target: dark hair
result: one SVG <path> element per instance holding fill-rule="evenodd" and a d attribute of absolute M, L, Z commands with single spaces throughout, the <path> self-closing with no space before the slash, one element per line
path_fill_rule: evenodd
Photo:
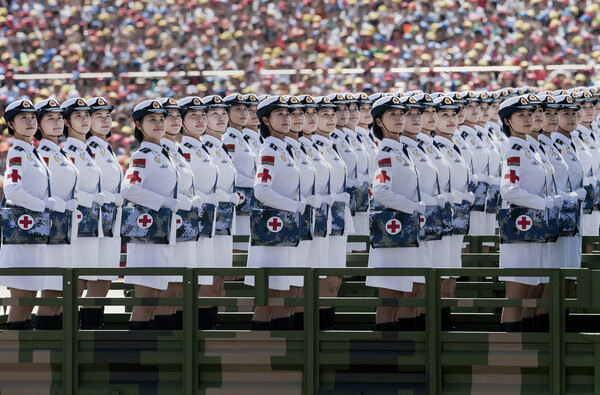
<path fill-rule="evenodd" d="M 270 136 L 270 132 L 268 128 L 265 124 L 261 122 L 259 126 L 260 135 L 264 138 L 268 137 Z"/>
<path fill-rule="evenodd" d="M 144 135 L 142 131 L 136 126 L 134 129 L 134 137 L 138 143 L 142 143 L 144 140 Z"/>
<path fill-rule="evenodd" d="M 383 132 L 381 128 L 375 121 L 375 118 L 374 120 L 372 128 L 372 129 L 374 137 L 379 140 L 383 140 Z M 377 119 L 379 119 L 378 117 Z"/>
<path fill-rule="evenodd" d="M 506 124 L 504 118 L 502 121 L 502 130 L 507 137 L 510 137 L 511 135 L 510 127 Z"/>
<path fill-rule="evenodd" d="M 9 126 L 8 123 L 9 122 L 13 121 L 11 120 L 12 121 L 8 121 L 7 120 L 6 125 L 8 132 L 9 135 L 13 136 L 15 133 L 14 129 Z M 37 134 L 37 129 L 36 132 Z"/>

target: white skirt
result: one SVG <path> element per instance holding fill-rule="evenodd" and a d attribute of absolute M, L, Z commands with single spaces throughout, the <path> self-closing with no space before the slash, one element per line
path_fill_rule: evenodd
<path fill-rule="evenodd" d="M 296 247 L 278 247 L 256 246 L 249 246 L 247 267 L 261 268 L 274 267 L 291 267 L 290 263 L 294 261 L 294 256 Z M 291 283 L 291 276 L 270 276 L 268 279 L 268 288 L 276 290 L 289 290 Z M 251 286 L 255 285 L 254 276 L 245 276 L 245 284 Z"/>
<path fill-rule="evenodd" d="M 160 244 L 151 244 L 127 243 L 127 267 L 144 267 L 148 268 L 157 267 L 169 267 L 173 259 L 175 252 L 175 246 Z M 168 281 L 166 276 L 155 275 L 149 276 L 133 276 L 129 275 L 124 278 L 124 283 L 139 285 L 159 290 L 166 290 L 168 286 Z"/>
<path fill-rule="evenodd" d="M 329 245 L 328 260 L 326 267 L 346 267 L 346 254 L 347 238 L 346 234 L 341 236 L 328 236 L 329 241 Z"/>
<path fill-rule="evenodd" d="M 315 268 L 328 267 L 329 263 L 329 255 L 330 243 L 329 236 L 324 237 L 313 237 L 313 240 L 310 242 L 309 247 L 306 265 L 309 267 Z"/>
<path fill-rule="evenodd" d="M 375 248 L 370 250 L 369 256 L 368 267 L 373 268 L 384 268 L 389 267 L 393 268 L 412 267 L 417 267 L 415 258 L 418 248 L 412 247 L 404 248 Z M 414 282 L 419 282 L 422 277 L 412 276 L 367 276 L 366 281 L 366 286 L 389 289 L 402 292 L 412 292 Z"/>
<path fill-rule="evenodd" d="M 487 235 L 495 235 L 495 231 L 498 224 L 496 217 L 496 214 L 490 213 L 484 213 L 485 217 L 484 230 L 484 234 Z"/>
<path fill-rule="evenodd" d="M 78 237 L 76 241 L 71 245 L 74 250 L 74 267 L 85 268 L 98 268 L 99 252 L 99 242 L 100 238 L 96 237 Z M 79 280 L 95 281 L 98 279 L 98 275 L 79 276 Z"/>
<path fill-rule="evenodd" d="M 352 217 L 354 228 L 355 231 L 351 234 L 353 235 L 367 236 L 370 234 L 369 223 L 370 214 L 367 212 L 357 212 L 355 216 Z M 367 249 L 365 243 L 361 242 L 349 242 L 347 245 L 347 252 L 359 251 L 363 251 Z"/>
<path fill-rule="evenodd" d="M 12 268 L 21 267 L 38 268 L 47 266 L 46 245 L 16 245 L 2 245 L 0 252 L 0 268 Z M 0 285 L 22 290 L 35 291 L 46 289 L 46 280 L 45 276 L 0 276 Z"/>
<path fill-rule="evenodd" d="M 462 252 L 464 236 L 462 235 L 453 235 L 449 237 L 449 267 L 454 268 L 458 268 L 462 267 Z"/>
<path fill-rule="evenodd" d="M 174 256 L 172 261 L 169 267 L 193 267 L 196 262 L 196 251 L 197 253 L 196 241 L 188 241 L 186 242 L 179 242 L 174 245 Z M 177 283 L 182 283 L 182 276 L 165 276 L 168 282 Z"/>
<path fill-rule="evenodd" d="M 543 250 L 547 249 L 545 243 L 517 243 L 513 244 L 501 244 L 500 249 L 500 268 L 542 268 L 542 262 L 547 253 Z M 507 281 L 536 286 L 540 284 L 540 277 L 519 277 L 503 276 L 498 278 L 501 281 Z"/>
<path fill-rule="evenodd" d="M 46 245 L 46 267 L 57 267 L 66 268 L 73 267 L 75 250 L 68 244 L 61 245 Z M 63 282 L 61 276 L 46 276 L 46 281 L 45 290 L 62 291 Z"/>
<path fill-rule="evenodd" d="M 566 237 L 567 259 L 564 263 L 564 266 L 560 266 L 563 268 L 581 268 L 582 244 L 582 235 L 576 235 L 572 237 Z M 566 277 L 565 279 L 576 280 L 576 277 Z"/>
<path fill-rule="evenodd" d="M 312 241 L 308 240 L 301 240 L 292 255 L 291 267 L 309 267 L 309 260 L 308 260 L 310 248 Z M 304 285 L 304 276 L 291 276 L 290 279 L 290 286 L 301 287 Z"/>
<path fill-rule="evenodd" d="M 219 267 L 232 267 L 233 265 L 232 252 L 233 254 L 233 237 L 228 235 L 216 235 L 211 238 L 213 245 L 213 254 L 214 258 L 210 266 Z"/>
<path fill-rule="evenodd" d="M 599 232 L 600 220 L 600 211 L 594 211 L 590 214 L 583 214 L 581 217 L 581 228 L 582 226 L 581 235 L 584 236 L 598 236 Z"/>
<path fill-rule="evenodd" d="M 118 235 L 117 237 L 105 237 L 99 239 L 99 250 L 98 267 L 118 268 L 120 265 L 121 243 L 121 239 Z M 114 281 L 118 279 L 118 276 L 97 276 L 97 280 Z"/>
<path fill-rule="evenodd" d="M 235 235 L 242 235 L 246 236 L 250 235 L 250 215 L 236 215 L 236 225 L 235 232 L 232 233 Z M 232 248 L 238 250 L 244 251 L 248 251 L 248 242 L 234 242 Z"/>
<path fill-rule="evenodd" d="M 215 257 L 213 245 L 213 238 L 200 237 L 196 244 L 196 267 L 209 267 L 214 266 Z M 213 285 L 213 276 L 209 275 L 198 275 L 198 281 L 199 285 Z"/>
<path fill-rule="evenodd" d="M 470 220 L 469 235 L 485 235 L 485 225 L 486 221 L 484 212 L 474 211 L 470 211 Z"/>

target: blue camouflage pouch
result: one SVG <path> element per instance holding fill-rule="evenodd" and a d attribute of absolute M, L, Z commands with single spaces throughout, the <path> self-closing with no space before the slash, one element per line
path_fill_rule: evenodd
<path fill-rule="evenodd" d="M 236 215 L 250 215 L 251 210 L 255 205 L 256 200 L 254 196 L 254 192 L 253 188 L 235 187 L 234 189 L 240 198 L 242 202 L 236 206 Z"/>
<path fill-rule="evenodd" d="M 315 208 L 314 217 L 314 228 L 312 233 L 313 237 L 327 237 L 327 225 L 329 217 L 329 209 L 328 204 L 324 203 L 319 207 Z"/>
<path fill-rule="evenodd" d="M 511 205 L 510 206 L 499 210 L 499 220 L 500 242 L 504 244 L 515 243 L 543 243 L 547 241 L 548 229 L 548 210 L 539 210 Z"/>
<path fill-rule="evenodd" d="M 250 217 L 251 231 L 251 246 L 258 246 L 285 247 L 294 247 L 298 245 L 300 240 L 300 228 L 299 226 L 300 216 L 298 212 L 294 212 L 270 208 L 264 208 L 260 209 L 256 208 L 251 211 Z"/>
<path fill-rule="evenodd" d="M 121 230 L 121 237 L 125 243 L 158 244 L 168 244 L 171 224 L 172 211 L 166 207 L 162 207 L 157 211 L 141 205 L 133 205 L 124 207 L 123 208 Z"/>
<path fill-rule="evenodd" d="M 216 220 L 215 229 L 215 235 L 232 235 L 233 209 L 233 203 L 229 202 L 219 202 L 219 203 L 216 209 L 216 215 L 215 222 Z"/>
<path fill-rule="evenodd" d="M 176 236 L 176 242 L 198 241 L 199 235 L 199 210 L 194 208 L 190 209 L 192 210 L 187 211 L 181 210 L 177 211 L 175 216 Z"/>
<path fill-rule="evenodd" d="M 394 210 L 388 209 L 380 212 L 371 213 L 370 218 L 370 243 L 372 248 L 388 248 L 415 247 L 419 247 L 420 225 L 420 215 L 416 212 L 409 214 Z"/>
<path fill-rule="evenodd" d="M 78 237 L 99 237 L 99 231 L 100 205 L 97 203 L 93 203 L 91 207 L 78 206 L 76 213 L 76 217 L 78 222 Z"/>
<path fill-rule="evenodd" d="M 346 205 L 342 202 L 334 202 L 331 207 L 331 229 L 330 236 L 340 236 L 344 235 L 345 225 L 345 209 Z"/>
<path fill-rule="evenodd" d="M 467 200 L 463 200 L 462 203 L 454 204 L 452 211 L 452 224 L 453 228 L 452 233 L 454 235 L 464 235 L 468 234 L 470 226 L 470 204 Z"/>
<path fill-rule="evenodd" d="M 2 207 L 0 212 L 2 229 L 2 243 L 7 245 L 12 244 L 47 244 L 49 239 L 51 223 L 49 211 L 37 212 L 17 206 Z"/>
<path fill-rule="evenodd" d="M 199 216 L 198 221 L 199 237 L 211 238 L 213 233 L 213 227 L 215 220 L 215 206 L 212 204 L 203 204 L 198 213 Z"/>

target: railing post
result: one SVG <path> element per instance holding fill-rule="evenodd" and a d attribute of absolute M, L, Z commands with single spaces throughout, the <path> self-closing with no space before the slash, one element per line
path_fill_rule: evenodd
<path fill-rule="evenodd" d="M 318 340 L 319 332 L 318 318 L 319 304 L 318 298 L 319 282 L 319 278 L 315 269 L 307 269 L 305 276 L 304 299 L 304 327 L 305 361 L 303 382 L 304 394 L 311 395 L 317 392 L 319 384 L 319 344 Z"/>
<path fill-rule="evenodd" d="M 76 269 L 68 268 L 63 270 L 63 369 L 63 389 L 65 394 L 73 394 L 77 393 L 78 385 L 77 381 L 78 373 L 77 350 L 78 340 L 77 341 L 78 329 L 78 308 L 77 304 L 78 292 L 78 283 L 76 273 Z"/>
<path fill-rule="evenodd" d="M 184 298 L 183 309 L 183 317 L 182 340 L 184 358 L 183 365 L 184 393 L 189 394 L 196 393 L 197 389 L 197 384 L 194 388 L 194 371 L 198 371 L 194 367 L 194 357 L 197 353 L 197 348 L 195 345 L 193 337 L 197 332 L 197 328 L 193 323 L 193 300 L 197 297 L 197 293 L 193 290 L 198 288 L 193 286 L 193 269 L 186 267 L 183 277 L 183 294 Z"/>
<path fill-rule="evenodd" d="M 565 310 L 564 306 L 565 284 L 565 280 L 560 270 L 554 269 L 551 274 L 550 279 L 551 290 L 550 291 L 550 350 L 551 371 L 550 380 L 550 389 L 552 394 L 559 395 L 564 393 L 565 387 L 565 375 L 564 368 L 565 344 L 564 340 L 565 328 Z"/>
<path fill-rule="evenodd" d="M 425 278 L 426 295 L 425 299 L 426 311 L 426 335 L 427 341 L 426 345 L 427 355 L 427 364 L 426 368 L 428 380 L 428 393 L 433 394 L 441 393 L 440 360 L 441 362 L 440 353 L 441 349 L 440 344 L 440 324 L 439 319 L 440 315 L 439 300 L 441 292 L 440 289 L 441 283 L 436 269 L 428 269 Z"/>

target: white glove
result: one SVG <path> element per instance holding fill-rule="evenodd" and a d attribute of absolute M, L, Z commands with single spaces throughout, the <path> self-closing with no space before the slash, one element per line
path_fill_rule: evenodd
<path fill-rule="evenodd" d="M 183 195 L 180 195 L 178 199 L 179 203 L 178 210 L 188 211 L 191 210 L 192 206 L 192 199 L 187 196 Z"/>
<path fill-rule="evenodd" d="M 471 204 L 475 203 L 474 202 L 474 194 L 472 192 L 468 192 L 463 194 L 463 199 L 468 201 Z"/>
<path fill-rule="evenodd" d="M 415 206 L 414 211 L 415 211 L 422 215 L 424 214 L 426 209 L 426 205 L 423 201 L 415 203 Z"/>
<path fill-rule="evenodd" d="M 73 211 L 77 210 L 78 204 L 77 200 L 73 199 L 69 199 L 71 200 L 66 201 L 66 210 Z"/>
<path fill-rule="evenodd" d="M 330 206 L 335 202 L 334 195 L 330 194 L 328 195 L 321 195 L 322 203 L 325 203 Z"/>
<path fill-rule="evenodd" d="M 242 200 L 238 194 L 234 192 L 234 193 L 229 194 L 230 202 L 231 202 L 235 205 L 241 204 Z"/>
<path fill-rule="evenodd" d="M 447 197 L 442 194 L 438 195 L 435 195 L 434 198 L 436 202 L 436 204 L 440 207 L 444 207 L 444 206 L 448 200 L 447 201 Z"/>
<path fill-rule="evenodd" d="M 45 207 L 49 209 L 50 210 L 62 213 L 65 211 L 66 207 L 66 202 L 59 197 L 50 197 L 45 200 Z"/>
<path fill-rule="evenodd" d="M 110 192 L 105 191 L 103 192 L 102 192 L 105 198 L 105 201 L 101 204 L 109 203 L 113 203 L 115 200 L 115 194 L 110 193 Z"/>
<path fill-rule="evenodd" d="M 174 212 L 175 212 L 178 210 L 179 206 L 180 203 L 178 199 L 170 198 L 165 198 L 162 205 L 163 206 L 169 209 Z"/>
<path fill-rule="evenodd" d="M 500 181 L 499 177 L 497 177 L 489 175 L 489 176 L 486 177 L 486 181 L 489 185 L 498 184 L 500 183 Z"/>
<path fill-rule="evenodd" d="M 341 202 L 345 204 L 346 205 L 348 205 L 350 200 L 350 196 L 348 193 L 344 192 L 338 194 L 334 194 L 334 198 L 336 202 Z"/>
<path fill-rule="evenodd" d="M 358 174 L 359 186 L 363 184 L 364 183 L 370 184 L 372 181 L 372 177 L 371 177 L 367 174 Z"/>
<path fill-rule="evenodd" d="M 124 201 L 124 200 L 121 194 L 114 194 L 114 202 L 116 206 L 121 207 L 123 205 Z"/>
<path fill-rule="evenodd" d="M 546 197 L 544 198 L 545 208 L 549 209 L 554 207 L 554 201 L 552 197 Z"/>
<path fill-rule="evenodd" d="M 565 198 L 566 201 L 571 202 L 577 202 L 579 199 L 579 197 L 576 192 L 569 192 Z"/>
<path fill-rule="evenodd" d="M 211 204 L 215 206 L 215 207 L 218 206 L 219 201 L 218 196 L 216 193 L 212 193 L 214 194 L 207 195 L 203 202 L 205 204 Z"/>
<path fill-rule="evenodd" d="M 197 195 L 196 195 L 191 199 L 192 205 L 192 207 L 199 208 L 201 208 L 203 203 L 205 199 L 204 199 Z"/>
<path fill-rule="evenodd" d="M 218 188 L 216 194 L 219 202 L 231 202 L 229 194 L 224 191 Z"/>
<path fill-rule="evenodd" d="M 320 207 L 323 201 L 323 200 L 320 196 L 314 195 L 310 195 L 305 198 L 306 204 L 310 205 L 312 207 Z"/>
<path fill-rule="evenodd" d="M 451 203 L 458 204 L 462 203 L 462 202 L 464 198 L 463 193 L 462 193 L 458 191 L 454 191 L 449 194 L 451 194 L 453 198 L 453 202 Z"/>
<path fill-rule="evenodd" d="M 306 207 L 306 203 L 302 202 L 303 201 L 298 201 L 296 211 L 303 215 L 304 212 Z"/>
<path fill-rule="evenodd" d="M 581 201 L 585 200 L 587 193 L 587 192 L 584 188 L 580 188 L 575 191 L 574 191 L 577 195 L 580 201 Z"/>
<path fill-rule="evenodd" d="M 107 196 L 103 193 L 96 193 L 94 194 L 93 195 L 93 199 L 92 197 L 93 202 L 98 204 L 101 205 L 105 203 L 107 203 Z"/>
<path fill-rule="evenodd" d="M 564 200 L 562 196 L 558 195 L 554 195 L 556 196 L 553 196 L 554 202 L 554 206 L 560 208 L 562 207 L 563 203 Z"/>

